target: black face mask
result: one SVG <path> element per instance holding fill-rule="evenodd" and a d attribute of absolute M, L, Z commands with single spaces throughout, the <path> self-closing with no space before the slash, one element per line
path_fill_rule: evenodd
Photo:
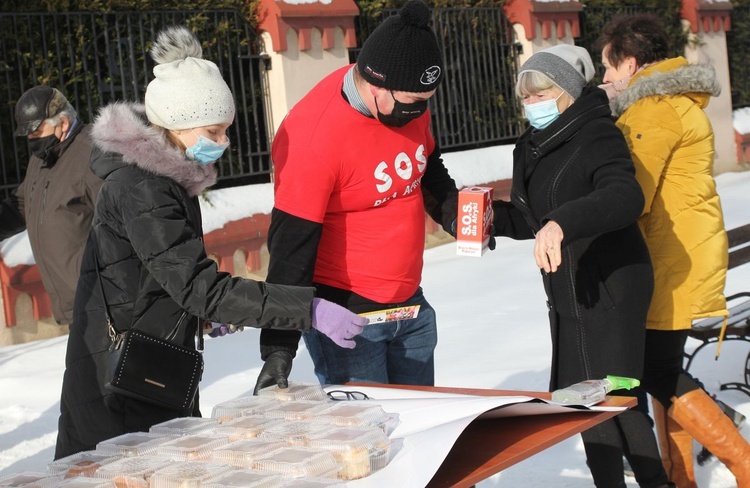
<path fill-rule="evenodd" d="M 399 128 L 404 126 L 413 120 L 420 117 L 426 112 L 428 103 L 426 100 L 412 103 L 404 103 L 396 100 L 392 91 L 391 94 L 394 101 L 394 107 L 391 114 L 384 114 L 380 112 L 376 98 L 375 103 L 377 111 L 377 117 L 380 122 L 386 125 Z"/>
<path fill-rule="evenodd" d="M 28 138 L 28 144 L 29 150 L 31 154 L 44 161 L 50 163 L 54 162 L 49 159 L 54 155 L 50 150 L 62 141 L 54 134 L 48 136 L 36 138 Z"/>

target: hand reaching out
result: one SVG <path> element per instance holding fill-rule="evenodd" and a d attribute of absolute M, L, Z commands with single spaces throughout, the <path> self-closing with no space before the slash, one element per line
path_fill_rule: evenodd
<path fill-rule="evenodd" d="M 256 382 L 253 395 L 257 395 L 259 390 L 275 385 L 281 388 L 288 388 L 288 378 L 292 369 L 293 357 L 289 352 L 283 351 L 276 351 L 268 355 L 266 359 Z"/>
<path fill-rule="evenodd" d="M 313 299 L 312 312 L 312 327 L 328 337 L 341 347 L 350 349 L 354 348 L 356 344 L 353 338 L 364 330 L 364 326 L 368 324 L 368 319 L 355 314 L 347 309 L 329 301 L 317 297 Z"/>
<path fill-rule="evenodd" d="M 549 221 L 536 235 L 535 239 L 534 256 L 538 267 L 548 273 L 552 272 L 556 272 L 562 261 L 561 245 L 564 237 L 562 228 L 555 221 Z"/>
<path fill-rule="evenodd" d="M 243 326 L 237 327 L 231 324 L 224 324 L 213 322 L 211 324 L 212 330 L 206 334 L 213 338 L 221 337 L 228 334 L 231 334 L 238 331 L 242 331 L 244 328 Z"/>

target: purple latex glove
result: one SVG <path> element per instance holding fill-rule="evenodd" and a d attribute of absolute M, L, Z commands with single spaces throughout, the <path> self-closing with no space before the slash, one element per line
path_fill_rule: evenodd
<path fill-rule="evenodd" d="M 368 319 L 355 314 L 347 309 L 336 304 L 320 298 L 314 298 L 312 308 L 312 327 L 327 336 L 335 343 L 341 347 L 351 349 L 355 347 L 356 343 L 351 339 L 362 332 L 364 327 L 368 323 Z"/>
<path fill-rule="evenodd" d="M 207 335 L 213 338 L 221 337 L 225 335 L 233 333 L 237 331 L 242 331 L 244 327 L 236 327 L 231 324 L 223 324 L 215 322 L 211 322 L 212 329 Z"/>

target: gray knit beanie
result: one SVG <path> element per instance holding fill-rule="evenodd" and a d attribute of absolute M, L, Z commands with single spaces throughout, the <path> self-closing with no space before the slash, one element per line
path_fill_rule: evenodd
<path fill-rule="evenodd" d="M 575 99 L 579 97 L 584 87 L 593 77 L 595 73 L 595 69 L 588 51 L 582 47 L 565 44 L 560 44 L 540 51 L 531 56 L 520 68 L 519 75 L 528 71 L 535 71 L 544 75 Z"/>

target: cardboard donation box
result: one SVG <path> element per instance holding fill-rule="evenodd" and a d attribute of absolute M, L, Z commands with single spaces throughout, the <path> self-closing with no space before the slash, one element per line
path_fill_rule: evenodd
<path fill-rule="evenodd" d="M 457 243 L 457 255 L 470 256 L 482 256 L 488 248 L 492 218 L 492 195 L 493 189 L 489 187 L 471 187 L 462 189 L 459 193 L 456 235 Z"/>

